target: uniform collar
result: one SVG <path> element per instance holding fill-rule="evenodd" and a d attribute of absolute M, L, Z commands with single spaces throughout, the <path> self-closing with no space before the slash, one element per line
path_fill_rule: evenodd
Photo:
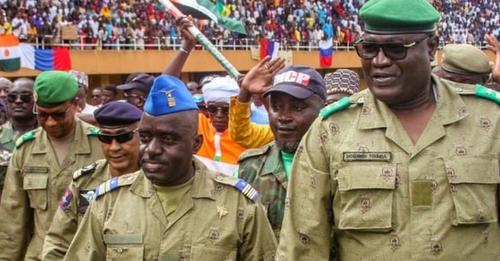
<path fill-rule="evenodd" d="M 436 110 L 443 125 L 448 125 L 458 121 L 468 116 L 469 114 L 465 105 L 461 97 L 447 85 L 437 77 L 433 75 L 432 80 L 435 85 L 435 89 L 437 100 L 437 105 Z M 358 129 L 369 129 L 386 128 L 396 119 L 394 115 L 387 105 L 375 98 L 371 92 L 367 90 L 364 96 L 364 101 L 358 119 Z"/>
<path fill-rule="evenodd" d="M 214 175 L 210 175 L 211 171 L 207 169 L 203 163 L 197 159 L 193 157 L 193 162 L 195 169 L 195 174 L 192 186 L 191 191 L 192 198 L 207 198 L 215 200 L 213 193 L 215 190 L 215 186 L 214 181 L 212 177 Z M 153 185 L 150 180 L 145 177 L 144 172 L 140 169 L 140 173 L 137 178 L 131 186 L 130 190 L 133 193 L 144 198 L 149 198 L 153 196 L 155 192 Z"/>

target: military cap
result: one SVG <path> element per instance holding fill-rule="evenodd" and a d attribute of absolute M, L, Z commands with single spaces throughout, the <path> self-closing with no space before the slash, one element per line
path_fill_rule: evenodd
<path fill-rule="evenodd" d="M 436 30 L 437 23 L 440 17 L 439 12 L 426 0 L 370 0 L 363 5 L 360 11 L 360 15 L 364 21 L 365 25 L 365 31 L 370 33 L 379 34 L 415 33 L 419 33 L 432 32 Z"/>
<path fill-rule="evenodd" d="M 109 128 L 118 128 L 122 127 L 127 126 L 140 120 L 142 115 L 142 111 L 134 106 L 128 103 L 119 101 L 114 101 L 106 104 L 94 111 L 94 116 L 97 123 L 100 127 Z"/>
<path fill-rule="evenodd" d="M 230 97 L 238 95 L 240 89 L 237 82 L 232 78 L 228 76 L 223 77 L 217 77 L 213 78 L 209 83 L 204 84 L 202 88 L 203 98 L 205 102 L 224 102 L 229 103 Z"/>
<path fill-rule="evenodd" d="M 443 60 L 441 65 L 442 69 L 448 72 L 462 74 L 488 74 L 491 72 L 491 68 L 489 64 L 489 61 L 485 53 L 479 49 L 471 45 L 467 44 L 449 44 L 444 47 L 443 52 Z"/>
<path fill-rule="evenodd" d="M 273 92 L 280 92 L 288 94 L 299 99 L 305 99 L 309 97 L 313 94 L 318 94 L 322 99 L 326 99 L 326 88 L 324 79 L 316 70 L 310 67 L 299 65 L 291 65 L 280 70 L 273 78 L 273 87 L 263 94 L 266 96 Z"/>
<path fill-rule="evenodd" d="M 154 80 L 154 76 L 148 74 L 142 73 L 141 72 L 121 86 L 120 84 L 117 88 L 123 91 L 129 91 L 127 90 L 137 89 L 141 90 L 147 94 L 148 94 L 150 90 Z"/>
<path fill-rule="evenodd" d="M 36 103 L 43 106 L 43 105 L 48 106 L 55 104 L 59 104 L 72 99 L 76 96 L 78 89 L 78 84 L 74 77 L 70 74 L 65 72 L 59 71 L 47 71 L 39 74 L 36 78 L 34 85 L 34 95 Z"/>
<path fill-rule="evenodd" d="M 184 83 L 176 77 L 168 75 L 161 75 L 155 79 L 152 87 L 144 106 L 144 111 L 153 116 L 160 116 L 190 110 L 199 110 L 194 99 Z"/>

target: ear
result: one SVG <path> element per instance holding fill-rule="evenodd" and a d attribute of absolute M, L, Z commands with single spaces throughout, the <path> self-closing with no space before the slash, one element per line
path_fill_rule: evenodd
<path fill-rule="evenodd" d="M 196 154 L 199 150 L 201 147 L 203 143 L 203 135 L 201 134 L 197 134 L 194 136 L 193 149 L 194 154 Z"/>
<path fill-rule="evenodd" d="M 439 38 L 434 34 L 427 40 L 428 48 L 429 59 L 431 62 L 435 60 L 436 53 L 439 45 Z"/>

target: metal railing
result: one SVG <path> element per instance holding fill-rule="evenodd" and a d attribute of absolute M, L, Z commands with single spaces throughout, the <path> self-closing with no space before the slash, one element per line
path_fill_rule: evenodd
<path fill-rule="evenodd" d="M 67 47 L 74 50 L 178 50 L 181 46 L 181 38 L 160 37 L 154 37 L 152 43 L 147 43 L 143 40 L 135 39 L 125 39 L 125 42 L 120 39 L 105 42 L 99 38 L 95 38 L 91 39 L 92 43 L 87 42 L 89 38 L 82 37 L 78 40 L 63 40 L 62 43 L 53 43 L 53 36 L 35 37 L 35 41 L 31 43 L 36 48 L 46 49 L 56 47 Z M 260 45 L 254 39 L 245 38 L 241 39 L 221 40 L 213 40 L 215 46 L 221 50 L 249 50 Z M 281 51 L 311 51 L 319 49 L 319 42 L 315 40 L 299 42 L 299 43 L 286 40 L 279 41 Z M 347 44 L 342 44 L 333 40 L 333 50 L 354 50 L 353 45 Z M 477 48 L 484 49 L 486 48 L 485 42 L 480 44 L 474 44 Z M 442 49 L 447 43 L 440 41 L 439 49 Z M 197 45 L 195 49 L 203 50 L 202 45 Z"/>

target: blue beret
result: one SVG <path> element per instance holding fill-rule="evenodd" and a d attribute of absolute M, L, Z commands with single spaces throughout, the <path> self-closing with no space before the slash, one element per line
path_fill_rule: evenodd
<path fill-rule="evenodd" d="M 159 116 L 179 112 L 191 110 L 199 110 L 191 94 L 184 83 L 176 77 L 167 75 L 162 75 L 156 78 L 144 106 L 144 111 L 153 116 Z"/>
<path fill-rule="evenodd" d="M 129 125 L 138 121 L 139 121 L 142 115 L 142 111 L 130 104 L 126 102 L 117 101 L 113 101 L 106 104 L 94 111 L 94 116 L 97 122 L 100 127 L 111 128 L 117 128 Z"/>

